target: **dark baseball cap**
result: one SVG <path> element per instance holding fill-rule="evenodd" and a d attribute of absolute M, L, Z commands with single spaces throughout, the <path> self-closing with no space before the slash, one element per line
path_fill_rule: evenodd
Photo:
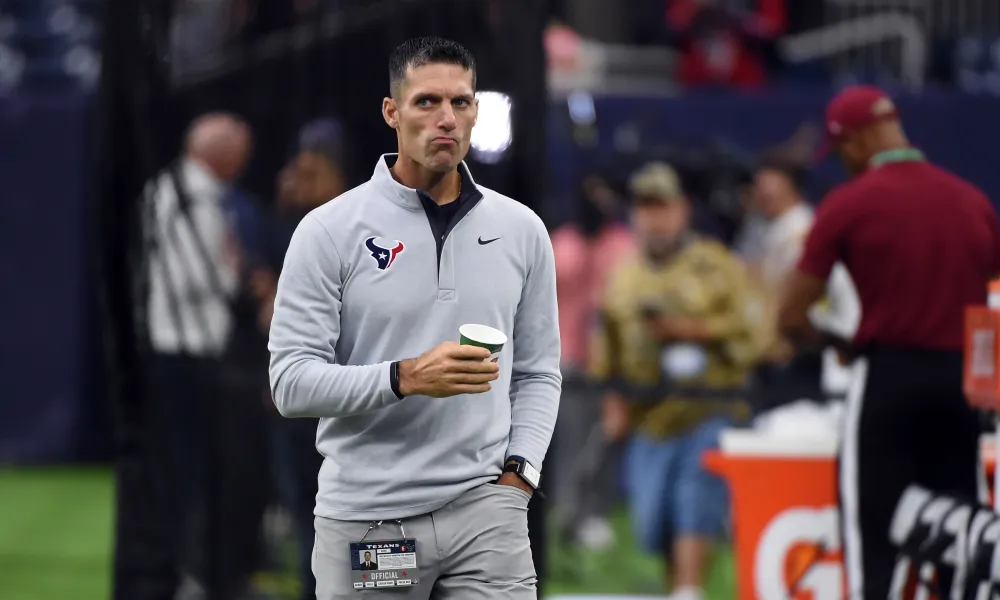
<path fill-rule="evenodd" d="M 897 119 L 898 113 L 895 105 L 890 97 L 882 90 L 877 87 L 868 85 L 860 85 L 846 87 L 830 101 L 826 108 L 824 129 L 826 134 L 826 140 L 817 157 L 818 161 L 824 159 L 831 149 L 841 142 L 846 135 L 882 121 Z"/>

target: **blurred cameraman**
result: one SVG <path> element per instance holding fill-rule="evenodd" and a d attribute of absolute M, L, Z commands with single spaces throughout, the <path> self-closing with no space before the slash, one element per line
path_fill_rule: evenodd
<path fill-rule="evenodd" d="M 690 207 L 674 170 L 664 163 L 651 163 L 632 176 L 630 188 L 634 198 L 633 223 L 641 250 L 613 271 L 604 295 L 602 329 L 590 376 L 608 386 L 603 402 L 603 426 L 610 440 L 622 440 L 638 425 L 626 451 L 626 489 L 635 533 L 646 550 L 666 553 L 675 600 L 700 600 L 703 596 L 703 580 L 714 540 L 721 535 L 728 518 L 728 497 L 724 482 L 701 466 L 702 452 L 717 446 L 720 431 L 747 413 L 742 394 L 754 355 L 747 309 L 747 279 L 743 265 L 723 245 L 699 237 L 690 230 Z"/>

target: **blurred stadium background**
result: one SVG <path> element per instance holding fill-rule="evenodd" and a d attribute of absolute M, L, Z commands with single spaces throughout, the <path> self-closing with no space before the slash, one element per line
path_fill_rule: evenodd
<path fill-rule="evenodd" d="M 352 186 L 366 179 L 375 156 L 395 146 L 377 108 L 385 91 L 387 54 L 400 40 L 417 35 L 445 35 L 466 44 L 479 60 L 482 109 L 472 159 L 477 180 L 519 199 L 542 215 L 553 231 L 585 215 L 584 177 L 598 176 L 621 197 L 628 174 L 649 160 L 669 161 L 680 173 L 689 196 L 717 223 L 716 235 L 731 245 L 748 216 L 746 194 L 762 149 L 790 147 L 808 173 L 804 194 L 813 203 L 845 176 L 836 161 L 808 162 L 818 140 L 823 106 L 836 89 L 851 82 L 873 82 L 892 92 L 913 140 L 934 159 L 1000 199 L 996 144 L 1000 136 L 1000 4 L 992 0 L 762 0 L 703 2 L 727 17 L 701 30 L 682 22 L 685 0 L 0 0 L 0 271 L 7 291 L 0 293 L 0 374 L 5 390 L 0 402 L 0 597 L 12 600 L 110 599 L 115 515 L 114 467 L 116 423 L 141 391 L 126 250 L 138 220 L 136 201 L 144 183 L 178 154 L 186 124 L 208 110 L 227 110 L 243 116 L 253 129 L 254 153 L 239 187 L 261 208 L 274 205 L 277 176 L 295 153 L 299 129 L 313 118 L 332 117 L 340 121 L 346 182 Z M 566 433 L 560 432 L 546 470 L 559 490 L 550 508 L 546 596 L 662 594 L 661 560 L 635 547 L 620 493 L 604 500 L 597 531 L 567 534 L 555 506 L 576 507 L 578 493 L 558 480 L 579 470 L 598 411 L 587 378 L 573 379 L 563 405 Z M 287 515 L 273 501 L 260 522 L 262 545 L 277 548 L 248 575 L 255 598 L 295 598 L 298 594 Z M 724 544 L 714 562 L 707 590 L 711 600 L 735 597 L 734 557 Z M 718 33 L 732 59 L 720 67 L 692 50 L 691 40 Z M 262 489 L 272 486 L 266 452 L 254 455 Z M 589 479 L 591 487 L 619 488 L 612 465 L 608 481 Z"/>

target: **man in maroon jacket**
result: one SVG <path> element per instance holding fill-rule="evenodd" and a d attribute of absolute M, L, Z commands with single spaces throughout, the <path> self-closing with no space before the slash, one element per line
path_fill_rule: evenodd
<path fill-rule="evenodd" d="M 984 303 L 988 280 L 1000 271 L 1000 223 L 987 197 L 973 185 L 931 163 L 908 142 L 891 99 L 875 87 L 863 86 L 844 89 L 827 107 L 826 128 L 831 147 L 839 154 L 854 178 L 833 190 L 820 205 L 797 269 L 788 282 L 779 319 L 784 334 L 802 345 L 827 343 L 807 318 L 807 311 L 822 295 L 833 264 L 843 262 L 854 280 L 862 305 L 862 319 L 852 345 L 856 356 L 855 378 L 848 396 L 839 467 L 839 482 L 844 551 L 850 599 L 882 600 L 910 585 L 908 569 L 894 568 L 896 554 L 888 538 L 890 520 L 903 489 L 912 483 L 975 500 L 978 490 L 976 471 L 980 430 L 976 413 L 966 405 L 962 390 L 963 313 L 966 305 Z M 939 572 L 936 579 L 942 586 L 941 597 L 950 596 L 951 574 Z"/>

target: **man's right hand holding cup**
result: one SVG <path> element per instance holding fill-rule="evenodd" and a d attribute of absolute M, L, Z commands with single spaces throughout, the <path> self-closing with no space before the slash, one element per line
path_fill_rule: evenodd
<path fill-rule="evenodd" d="M 399 393 L 403 396 L 422 395 L 439 398 L 465 394 L 483 393 L 491 389 L 491 382 L 499 378 L 499 365 L 486 360 L 492 355 L 489 349 L 450 341 L 441 344 L 417 358 L 399 362 Z"/>

